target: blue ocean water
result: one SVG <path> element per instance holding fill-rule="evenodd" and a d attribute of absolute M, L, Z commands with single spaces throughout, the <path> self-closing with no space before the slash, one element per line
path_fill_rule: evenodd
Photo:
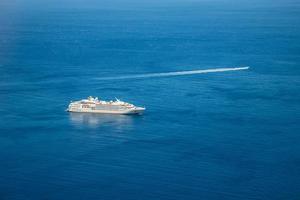
<path fill-rule="evenodd" d="M 129 199 L 210 199 L 290 199 L 300 199 L 300 2 L 296 0 L 256 0 L 252 1 L 216 0 L 172 0 L 153 1 L 115 0 L 109 1 L 77 0 L 47 1 L 28 0 L 0 0 L 0 200 L 21 199 Z M 148 108 L 143 116 L 120 116 L 66 113 L 65 109 L 70 101 L 84 98 L 89 95 L 98 96 L 108 100 L 115 97 Z M 119 80 L 102 80 L 98 78 L 106 77 L 229 67 L 250 66 L 250 70 L 168 77 L 159 77 Z"/>

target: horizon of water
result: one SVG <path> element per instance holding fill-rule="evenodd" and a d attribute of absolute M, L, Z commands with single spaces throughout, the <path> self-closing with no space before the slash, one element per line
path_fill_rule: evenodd
<path fill-rule="evenodd" d="M 300 3 L 296 0 L 263 0 L 259 1 L 207 0 L 142 0 L 113 0 L 109 1 L 81 0 L 44 1 L 30 0 L 1 0 L 0 6 L 0 200 L 23 199 L 129 199 L 208 199 L 244 199 L 297 200 L 300 195 L 300 67 L 300 28 L 299 17 Z M 69 113 L 65 111 L 70 101 L 80 99 L 93 95 L 106 100 L 117 98 L 148 109 L 142 116 L 118 115 L 102 115 L 82 113 Z M 204 71 L 249 66 L 249 69 L 212 73 Z"/>

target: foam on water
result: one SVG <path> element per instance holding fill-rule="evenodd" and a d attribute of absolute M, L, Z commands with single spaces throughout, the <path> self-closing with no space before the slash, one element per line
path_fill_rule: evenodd
<path fill-rule="evenodd" d="M 209 73 L 224 72 L 231 71 L 246 70 L 250 68 L 248 67 L 236 67 L 234 68 L 219 68 L 211 69 L 199 70 L 181 71 L 173 72 L 155 73 L 144 74 L 132 75 L 121 76 L 111 77 L 106 77 L 96 78 L 96 80 L 112 80 L 127 79 L 146 78 L 161 77 L 180 76 L 187 75 L 200 74 Z"/>

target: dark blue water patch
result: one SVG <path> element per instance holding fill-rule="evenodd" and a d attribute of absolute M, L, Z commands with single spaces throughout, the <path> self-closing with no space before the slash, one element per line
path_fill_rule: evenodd
<path fill-rule="evenodd" d="M 131 89 L 129 88 L 115 88 L 109 87 L 106 87 L 98 89 L 101 91 L 114 91 L 112 92 L 116 91 L 125 92 L 130 92 Z"/>
<path fill-rule="evenodd" d="M 189 97 L 196 97 L 202 95 L 199 93 L 187 93 L 186 96 Z"/>

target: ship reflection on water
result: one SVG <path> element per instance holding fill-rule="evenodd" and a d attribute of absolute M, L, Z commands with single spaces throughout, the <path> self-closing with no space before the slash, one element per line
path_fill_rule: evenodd
<path fill-rule="evenodd" d="M 71 124 L 77 127 L 87 127 L 91 128 L 108 127 L 113 127 L 116 131 L 121 131 L 125 129 L 130 129 L 132 125 L 133 119 L 134 116 L 128 115 L 118 115 L 87 113 L 69 113 Z"/>

